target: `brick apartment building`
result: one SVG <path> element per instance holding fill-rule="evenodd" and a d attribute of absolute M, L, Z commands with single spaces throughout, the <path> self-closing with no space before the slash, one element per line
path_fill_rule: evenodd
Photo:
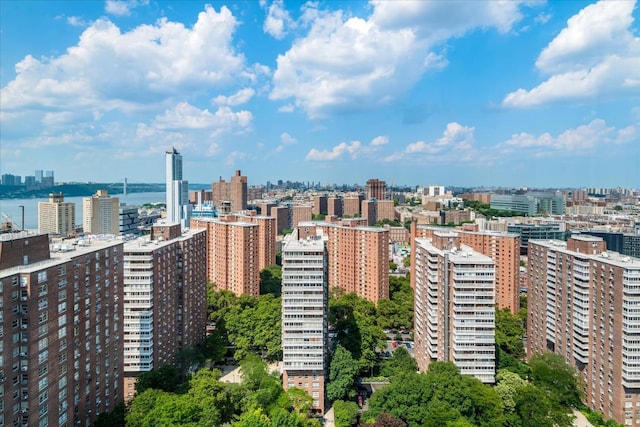
<path fill-rule="evenodd" d="M 530 240 L 528 256 L 529 285 L 528 290 L 527 350 L 529 355 L 551 351 L 562 356 L 580 372 L 586 386 L 584 400 L 587 405 L 624 425 L 640 425 L 640 303 L 640 260 L 608 251 L 602 238 L 585 235 L 574 235 L 565 242 L 558 240 Z"/>
<path fill-rule="evenodd" d="M 432 238 L 435 232 L 451 231 L 459 236 L 460 244 L 468 246 L 475 251 L 490 257 L 495 262 L 495 298 L 498 308 L 507 308 L 515 314 L 519 309 L 520 277 L 519 265 L 520 255 L 520 236 L 514 233 L 484 232 L 475 232 L 463 230 L 455 230 L 443 227 L 417 225 L 415 238 Z"/>
<path fill-rule="evenodd" d="M 381 298 L 389 298 L 389 230 L 382 228 L 357 226 L 349 227 L 335 223 L 321 222 L 308 222 L 298 224 L 299 239 L 319 236 L 326 241 L 328 261 L 328 282 L 330 288 L 339 287 L 348 293 L 352 292 L 375 303 Z"/>
<path fill-rule="evenodd" d="M 135 392 L 135 383 L 139 374 L 174 362 L 174 357 L 182 348 L 200 343 L 205 339 L 207 290 L 206 269 L 206 229 L 190 229 L 182 233 L 180 224 L 154 224 L 151 235 L 126 242 L 124 246 L 124 293 L 123 297 L 124 313 L 123 339 L 124 345 L 124 400 L 130 400 Z"/>
<path fill-rule="evenodd" d="M 123 380 L 123 343 L 121 336 L 123 325 L 123 241 L 88 239 L 69 241 L 50 246 L 48 235 L 34 235 L 23 232 L 0 235 L 0 364 L 0 393 L 2 406 L 0 410 L 0 425 L 24 426 L 71 425 L 91 426 L 99 413 L 112 410 L 122 398 Z"/>

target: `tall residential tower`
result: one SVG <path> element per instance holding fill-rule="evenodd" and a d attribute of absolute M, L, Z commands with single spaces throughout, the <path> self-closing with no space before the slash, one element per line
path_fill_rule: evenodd
<path fill-rule="evenodd" d="M 328 334 L 328 300 L 327 259 L 324 242 L 319 238 L 309 238 L 297 241 L 297 231 L 294 231 L 285 242 L 282 253 L 282 336 L 283 358 L 283 386 L 285 390 L 295 387 L 305 390 L 313 399 L 312 411 L 323 414 L 325 407 L 325 377 L 327 369 Z"/>

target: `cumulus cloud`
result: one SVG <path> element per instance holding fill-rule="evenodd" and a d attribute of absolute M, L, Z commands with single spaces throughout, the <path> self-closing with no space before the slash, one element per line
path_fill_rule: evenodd
<path fill-rule="evenodd" d="M 154 25 L 142 25 L 125 32 L 109 20 L 103 18 L 91 24 L 82 34 L 77 45 L 69 48 L 61 56 L 37 59 L 29 55 L 15 65 L 16 77 L 0 90 L 4 109 L 83 109 L 90 108 L 103 111 L 141 109 L 165 102 L 173 97 L 195 94 L 216 88 L 225 88 L 244 80 L 249 81 L 255 77 L 255 70 L 246 66 L 244 56 L 236 52 L 232 46 L 232 38 L 238 23 L 229 10 L 223 6 L 219 12 L 208 5 L 198 16 L 197 22 L 190 28 L 163 18 Z"/>
<path fill-rule="evenodd" d="M 567 21 L 567 25 L 542 51 L 536 61 L 536 67 L 544 74 L 548 76 L 547 80 L 529 90 L 521 88 L 507 95 L 502 102 L 504 107 L 529 107 L 563 100 L 576 101 L 595 98 L 606 99 L 618 96 L 636 96 L 640 94 L 640 37 L 636 37 L 631 29 L 635 1 L 601 1 L 586 7 Z"/>
<path fill-rule="evenodd" d="M 281 143 L 276 147 L 275 151 L 278 152 L 282 151 L 286 146 L 289 146 L 297 143 L 298 141 L 297 139 L 286 132 L 285 132 L 280 135 L 280 141 Z"/>
<path fill-rule="evenodd" d="M 82 18 L 83 17 L 74 16 L 71 16 L 67 17 L 67 23 L 72 26 L 83 27 L 89 25 L 89 22 Z"/>
<path fill-rule="evenodd" d="M 408 144 L 403 151 L 393 153 L 384 159 L 387 163 L 407 159 L 425 159 L 443 161 L 456 160 L 461 161 L 470 160 L 474 157 L 475 149 L 473 145 L 475 141 L 474 135 L 475 127 L 464 126 L 456 122 L 451 122 L 447 126 L 442 135 L 443 136 L 432 142 L 418 141 Z"/>
<path fill-rule="evenodd" d="M 362 146 L 361 141 L 353 141 L 349 143 L 343 142 L 334 147 L 330 150 L 320 150 L 312 148 L 306 156 L 306 160 L 317 161 L 326 161 L 335 160 L 342 157 L 344 154 L 348 155 L 353 159 L 357 158 L 358 153 Z"/>
<path fill-rule="evenodd" d="M 452 37 L 459 37 L 475 29 L 495 28 L 502 33 L 508 32 L 521 17 L 518 1 L 480 2 L 372 1 L 373 11 L 367 18 L 351 17 L 340 11 L 330 12 L 318 9 L 314 3 L 305 4 L 300 22 L 310 26 L 307 35 L 296 40 L 290 49 L 278 57 L 270 97 L 275 100 L 294 99 L 295 106 L 302 109 L 312 118 L 325 116 L 332 113 L 372 108 L 389 102 L 404 95 L 426 71 L 445 67 L 446 59 L 442 53 L 434 50 L 441 43 Z"/>
<path fill-rule="evenodd" d="M 313 148 L 309 151 L 306 157 L 306 160 L 317 161 L 326 161 L 335 160 L 347 156 L 353 159 L 361 157 L 370 157 L 381 149 L 385 145 L 389 142 L 389 138 L 386 136 L 377 136 L 368 144 L 363 144 L 359 141 L 352 141 L 349 143 L 343 142 L 335 146 L 330 150 L 321 150 Z"/>
<path fill-rule="evenodd" d="M 507 153 L 525 150 L 529 150 L 537 156 L 554 153 L 591 154 L 594 148 L 604 145 L 617 144 L 622 144 L 637 140 L 637 128 L 633 125 L 620 129 L 608 125 L 601 119 L 594 119 L 588 124 L 565 130 L 556 136 L 546 133 L 535 135 L 524 132 L 512 135 L 510 139 L 501 144 L 501 152 Z"/>
<path fill-rule="evenodd" d="M 149 1 L 147 0 L 106 0 L 105 7 L 105 12 L 113 15 L 120 16 L 127 16 L 131 14 L 131 10 L 139 6 L 148 5 Z"/>
<path fill-rule="evenodd" d="M 287 33 L 287 28 L 295 28 L 296 24 L 284 6 L 284 2 L 281 0 L 276 0 L 268 7 L 267 14 L 263 26 L 263 31 L 268 34 L 277 39 L 283 39 Z"/>
<path fill-rule="evenodd" d="M 232 95 L 227 97 L 227 96 L 220 95 L 215 98 L 213 102 L 218 105 L 224 105 L 235 106 L 243 104 L 249 101 L 255 94 L 255 90 L 251 88 L 244 88 Z"/>

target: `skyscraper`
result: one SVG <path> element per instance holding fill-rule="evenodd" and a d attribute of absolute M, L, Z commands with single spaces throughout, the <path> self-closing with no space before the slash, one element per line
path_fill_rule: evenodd
<path fill-rule="evenodd" d="M 488 257 L 473 251 L 472 249 L 459 243 L 459 235 L 451 232 L 435 232 L 432 239 L 416 239 L 411 243 L 416 245 L 415 260 L 410 274 L 415 277 L 415 323 L 414 334 L 416 360 L 421 371 L 427 370 L 432 361 L 452 361 L 460 370 L 461 374 L 473 376 L 486 383 L 493 383 L 495 379 L 495 349 L 494 262 Z"/>
<path fill-rule="evenodd" d="M 312 411 L 323 414 L 325 405 L 325 377 L 327 366 L 328 334 L 328 299 L 327 260 L 324 242 L 318 238 L 299 239 L 295 230 L 285 241 L 282 254 L 282 322 L 283 374 L 283 386 L 285 390 L 295 387 L 305 390 L 313 399 Z"/>
<path fill-rule="evenodd" d="M 166 218 L 169 223 L 180 223 L 183 228 L 188 226 L 191 214 L 191 206 L 188 201 L 188 181 L 183 180 L 182 156 L 174 147 L 166 153 Z"/>
<path fill-rule="evenodd" d="M 624 425 L 640 425 L 640 327 L 640 260 L 607 250 L 605 243 L 601 238 L 587 235 L 574 235 L 565 242 L 558 240 L 530 240 L 528 256 L 529 285 L 528 292 L 527 351 L 529 355 L 551 351 L 564 357 L 567 362 L 578 370 L 586 386 L 584 401 L 594 409 Z"/>
<path fill-rule="evenodd" d="M 107 190 L 98 190 L 95 195 L 83 198 L 83 230 L 85 233 L 98 234 L 119 234 L 119 199 L 116 197 L 110 197 Z"/>
<path fill-rule="evenodd" d="M 64 197 L 62 193 L 50 193 L 48 202 L 38 202 L 38 228 L 40 233 L 63 236 L 66 236 L 75 232 L 75 203 L 68 202 L 64 202 Z"/>

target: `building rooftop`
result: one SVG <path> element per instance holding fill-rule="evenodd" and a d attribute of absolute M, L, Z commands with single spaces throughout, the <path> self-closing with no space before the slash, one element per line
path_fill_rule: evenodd
<path fill-rule="evenodd" d="M 123 240 L 112 235 L 101 235 L 99 236 L 92 236 L 85 238 L 78 238 L 65 240 L 59 243 L 54 243 L 50 244 L 50 259 L 5 269 L 0 271 L 0 279 L 20 273 L 29 273 L 38 271 L 70 261 L 74 258 L 97 251 L 101 249 L 106 249 L 123 243 Z M 28 234 L 35 237 L 38 234 Z"/>
<path fill-rule="evenodd" d="M 494 261 L 489 257 L 475 251 L 471 248 L 465 245 L 460 245 L 459 247 L 450 249 L 440 249 L 432 245 L 432 239 L 428 238 L 417 238 L 416 243 L 431 252 L 434 252 L 443 255 L 448 254 L 451 261 L 455 263 L 483 263 L 494 264 Z"/>
<path fill-rule="evenodd" d="M 185 228 L 180 236 L 170 240 L 159 239 L 151 240 L 149 236 L 141 236 L 130 240 L 126 240 L 124 247 L 124 251 L 129 252 L 148 252 L 156 248 L 160 248 L 176 242 L 188 239 L 199 233 L 205 232 L 205 230 L 197 228 L 191 229 Z"/>
<path fill-rule="evenodd" d="M 560 240 L 530 240 L 529 243 L 533 243 L 568 254 L 577 255 L 582 258 L 586 258 L 625 268 L 640 269 L 640 258 L 631 257 L 612 251 L 608 251 L 593 255 L 580 252 L 570 251 L 567 247 L 567 243 Z M 601 239 L 597 237 L 592 237 L 596 240 L 587 239 L 586 241 L 601 241 Z"/>

